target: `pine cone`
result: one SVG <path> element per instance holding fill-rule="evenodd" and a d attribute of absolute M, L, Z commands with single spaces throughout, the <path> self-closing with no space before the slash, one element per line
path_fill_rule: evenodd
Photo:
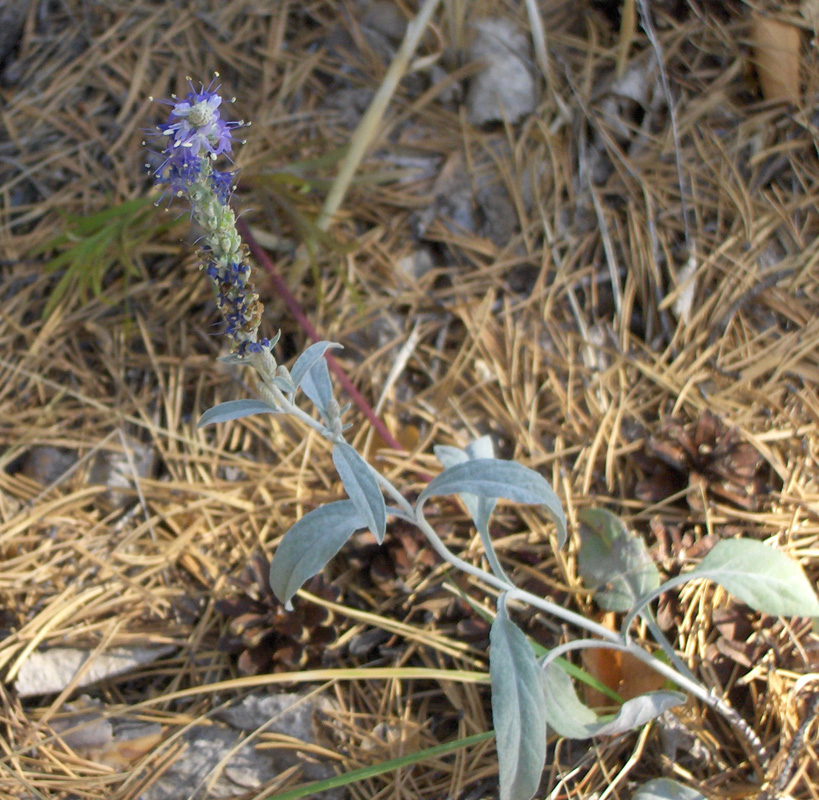
<path fill-rule="evenodd" d="M 246 675 L 322 667 L 328 656 L 328 647 L 338 639 L 339 631 L 332 612 L 322 606 L 295 598 L 293 611 L 286 611 L 269 586 L 269 561 L 262 555 L 256 555 L 251 560 L 242 577 L 233 583 L 241 590 L 241 594 L 216 601 L 215 608 L 218 613 L 230 618 L 229 633 L 220 640 L 219 649 L 237 655 L 239 672 Z M 304 588 L 312 594 L 333 602 L 338 600 L 340 593 L 336 587 L 326 583 L 320 575 L 309 580 Z"/>
<path fill-rule="evenodd" d="M 395 595 L 396 590 L 401 591 L 416 585 L 422 576 L 438 563 L 437 557 L 431 549 L 422 534 L 416 529 L 408 524 L 397 521 L 391 525 L 383 543 L 379 545 L 373 542 L 370 533 L 364 533 L 353 537 L 355 546 L 350 553 L 348 563 L 359 570 L 362 578 L 361 585 L 371 584 L 387 595 Z"/>
<path fill-rule="evenodd" d="M 703 497 L 711 497 L 747 510 L 756 510 L 759 496 L 764 490 L 765 484 L 759 472 L 764 460 L 752 444 L 743 440 L 736 428 L 728 428 L 719 417 L 706 410 L 695 423 L 684 424 L 674 420 L 663 421 L 658 432 L 650 437 L 644 451 L 636 460 L 649 475 L 638 482 L 635 491 L 638 498 L 653 504 L 687 487 L 693 490 L 687 493 L 688 504 L 692 511 L 701 512 L 703 508 Z"/>

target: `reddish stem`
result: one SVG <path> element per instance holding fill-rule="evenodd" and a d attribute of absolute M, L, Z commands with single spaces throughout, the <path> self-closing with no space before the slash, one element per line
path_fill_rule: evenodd
<path fill-rule="evenodd" d="M 290 291 L 285 282 L 264 250 L 253 236 L 247 224 L 241 219 L 236 219 L 237 228 L 257 262 L 263 266 L 273 282 L 276 293 L 284 302 L 293 317 L 309 337 L 315 342 L 322 338 L 304 313 L 295 297 Z M 386 444 L 395 450 L 404 451 L 403 447 L 393 436 L 349 378 L 334 357 L 328 351 L 325 355 L 330 370 L 334 373 L 353 402 L 370 422 Z"/>

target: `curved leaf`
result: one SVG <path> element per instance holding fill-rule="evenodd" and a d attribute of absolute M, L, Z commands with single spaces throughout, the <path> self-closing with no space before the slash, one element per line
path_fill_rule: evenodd
<path fill-rule="evenodd" d="M 743 539 L 727 539 L 717 543 L 694 570 L 686 574 L 687 579 L 706 578 L 715 582 L 754 609 L 776 616 L 819 616 L 819 603 L 812 587 L 799 564 L 781 552 L 755 540 Z"/>
<path fill-rule="evenodd" d="M 546 725 L 545 706 L 540 669 L 531 647 L 525 636 L 510 619 L 507 612 L 505 595 L 501 595 L 498 602 L 498 611 L 490 630 L 490 670 L 492 711 L 497 745 L 501 800 L 530 800 L 537 790 L 545 763 L 546 745 Z"/>
<path fill-rule="evenodd" d="M 358 511 L 362 519 L 366 520 L 367 525 L 380 545 L 383 541 L 386 529 L 386 508 L 384 499 L 377 481 L 367 462 L 360 456 L 354 448 L 345 442 L 338 442 L 333 447 L 332 456 L 334 464 L 348 495 Z"/>
<path fill-rule="evenodd" d="M 463 492 L 458 495 L 471 517 L 482 541 L 486 557 L 492 572 L 505 581 L 511 582 L 502 567 L 495 551 L 489 530 L 489 521 L 497 501 L 495 497 L 481 497 L 467 492 Z M 469 444 L 464 450 L 450 446 L 434 446 L 435 455 L 445 468 L 473 459 L 484 458 L 494 458 L 491 436 L 483 436 Z"/>
<path fill-rule="evenodd" d="M 482 458 L 489 459 L 494 459 L 491 437 L 485 436 L 468 444 L 465 450 L 449 446 L 434 446 L 434 453 L 443 466 L 447 468 L 473 460 Z M 488 534 L 488 522 L 496 503 L 496 498 L 487 496 L 482 497 L 466 492 L 460 492 L 458 496 L 461 499 L 475 524 L 476 528 L 482 536 L 484 529 Z"/>
<path fill-rule="evenodd" d="M 685 703 L 686 697 L 682 693 L 670 691 L 651 692 L 624 702 L 614 717 L 607 721 L 600 721 L 596 714 L 579 700 L 570 677 L 559 665 L 552 661 L 542 671 L 546 709 L 547 724 L 561 736 L 574 739 L 585 739 L 597 736 L 617 735 L 639 727 L 657 717 L 670 708 Z"/>
<path fill-rule="evenodd" d="M 469 459 L 475 460 L 483 458 L 495 458 L 494 449 L 491 436 L 485 435 L 468 443 L 465 448 L 465 452 Z"/>
<path fill-rule="evenodd" d="M 660 584 L 659 572 L 653 562 L 642 539 L 627 529 L 623 522 L 613 514 L 603 509 L 584 509 L 577 514 L 581 524 L 579 532 L 581 543 L 578 554 L 578 570 L 585 586 L 595 591 L 595 600 L 601 608 L 611 611 L 627 611 L 632 608 L 637 600 L 655 590 Z"/>
<path fill-rule="evenodd" d="M 579 700 L 570 676 L 556 662 L 550 662 L 541 671 L 544 693 L 547 725 L 561 736 L 571 739 L 584 739 L 591 738 L 598 723 L 597 715 Z"/>
<path fill-rule="evenodd" d="M 354 532 L 367 526 L 353 503 L 348 500 L 331 503 L 313 510 L 304 516 L 289 529 L 276 549 L 270 569 L 270 586 L 280 601 L 290 608 L 292 598 L 305 582 L 322 570 Z"/>
<path fill-rule="evenodd" d="M 663 690 L 650 692 L 631 699 L 625 702 L 613 719 L 600 724 L 594 735 L 599 736 L 617 735 L 639 727 L 659 716 L 669 709 L 682 704 L 686 703 L 686 696 L 682 693 L 674 691 Z"/>
<path fill-rule="evenodd" d="M 545 505 L 556 523 L 559 543 L 565 542 L 567 534 L 566 518 L 559 499 L 547 481 L 536 472 L 515 462 L 491 458 L 478 458 L 449 466 L 424 489 L 418 499 L 417 505 L 419 509 L 429 497 L 434 496 L 467 493 L 486 498 L 503 498 L 519 503 L 533 505 Z"/>
<path fill-rule="evenodd" d="M 658 778 L 650 781 L 638 789 L 634 794 L 632 800 L 707 800 L 704 795 L 669 778 Z"/>
<path fill-rule="evenodd" d="M 314 404 L 325 419 L 330 403 L 333 399 L 333 390 L 327 362 L 322 358 L 314 364 L 301 381 L 300 387 L 304 393 Z"/>
<path fill-rule="evenodd" d="M 233 401 L 229 401 L 210 408 L 203 413 L 197 424 L 197 429 L 210 425 L 262 413 L 282 413 L 279 409 L 263 401 L 254 399 L 244 399 Z"/>
<path fill-rule="evenodd" d="M 300 386 L 303 379 L 318 362 L 323 359 L 324 355 L 328 349 L 339 348 L 343 348 L 340 344 L 327 341 L 319 341 L 306 348 L 298 358 L 290 371 L 290 375 L 296 387 Z"/>

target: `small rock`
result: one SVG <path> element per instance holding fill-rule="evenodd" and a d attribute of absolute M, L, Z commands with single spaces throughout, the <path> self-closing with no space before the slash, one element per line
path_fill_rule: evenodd
<path fill-rule="evenodd" d="M 95 701 L 83 694 L 76 703 L 66 703 L 63 707 L 63 711 L 68 713 L 54 719 L 51 724 L 54 731 L 59 734 L 64 743 L 76 751 L 83 749 L 102 748 L 110 744 L 113 738 L 113 727 L 111 722 L 103 715 L 99 701 Z"/>
<path fill-rule="evenodd" d="M 45 445 L 32 447 L 29 451 L 23 463 L 22 472 L 28 477 L 38 482 L 45 487 L 50 486 L 60 480 L 77 462 L 79 458 L 77 451 Z"/>
<path fill-rule="evenodd" d="M 416 237 L 424 238 L 428 229 L 435 220 L 441 219 L 447 227 L 462 233 L 464 231 L 475 232 L 477 226 L 471 180 L 462 156 L 456 154 L 447 159 L 440 171 L 432 191 L 433 201 L 429 206 L 414 215 L 413 221 Z"/>
<path fill-rule="evenodd" d="M 424 249 L 420 249 L 413 252 L 401 259 L 396 263 L 396 268 L 412 282 L 417 282 L 425 275 L 434 268 L 434 262 L 432 257 L 428 250 Z"/>
<path fill-rule="evenodd" d="M 407 26 L 407 20 L 401 12 L 396 4 L 387 0 L 376 0 L 367 5 L 361 20 L 362 25 L 375 31 L 395 43 L 400 42 L 404 37 Z"/>
<path fill-rule="evenodd" d="M 222 799 L 246 794 L 250 790 L 257 790 L 275 778 L 278 773 L 269 755 L 259 751 L 250 743 L 231 753 L 239 738 L 236 732 L 223 726 L 213 725 L 196 725 L 186 731 L 182 738 L 186 746 L 185 750 L 161 776 L 145 791 L 140 795 L 139 800 L 170 800 L 174 798 L 185 798 L 189 800 Z M 229 754 L 226 764 L 212 778 L 212 773 Z"/>
<path fill-rule="evenodd" d="M 494 181 L 487 180 L 482 182 L 476 192 L 475 198 L 484 218 L 479 232 L 500 248 L 506 247 L 520 228 L 516 209 L 506 188 L 499 179 Z"/>
<path fill-rule="evenodd" d="M 165 800 L 182 796 L 194 800 L 231 797 L 258 790 L 277 776 L 298 765 L 304 781 L 325 779 L 335 774 L 331 764 L 308 761 L 290 747 L 273 748 L 268 744 L 257 750 L 253 741 L 233 751 L 242 733 L 255 731 L 263 727 L 265 733 L 279 733 L 299 739 L 309 744 L 316 742 L 315 715 L 334 706 L 328 697 L 294 694 L 251 695 L 240 702 L 216 713 L 217 718 L 230 725 L 196 725 L 183 735 L 188 748 L 163 774 L 161 778 L 140 796 L 140 800 Z M 345 795 L 343 788 L 310 795 L 318 800 L 341 800 Z M 211 772 L 229 755 L 226 765 L 214 776 Z"/>
<path fill-rule="evenodd" d="M 106 451 L 99 452 L 91 463 L 89 483 L 105 485 L 109 490 L 106 494 L 106 499 L 115 506 L 125 506 L 131 499 L 136 479 L 148 477 L 153 470 L 155 459 L 155 452 L 152 446 L 129 437 L 125 437 L 125 442 L 128 452 Z"/>
<path fill-rule="evenodd" d="M 437 91 L 437 101 L 443 105 L 448 106 L 460 103 L 463 98 L 463 85 L 459 80 L 458 82 L 450 83 L 445 87 Z M 438 64 L 434 64 L 430 66 L 429 77 L 430 84 L 435 87 L 447 80 L 449 76 L 448 72 Z"/>
<path fill-rule="evenodd" d="M 64 743 L 83 759 L 120 771 L 128 768 L 134 762 L 158 746 L 162 738 L 162 726 L 157 723 L 142 723 L 113 715 L 110 707 L 105 706 L 98 700 L 82 695 L 76 702 L 64 704 L 59 715 L 51 719 L 51 727 Z"/>
<path fill-rule="evenodd" d="M 475 125 L 506 121 L 513 123 L 534 112 L 536 104 L 536 89 L 534 80 L 527 65 L 531 57 L 529 38 L 508 20 L 491 18 L 478 21 L 474 25 L 476 36 L 469 51 L 470 60 L 480 60 L 487 66 L 471 80 L 466 99 L 467 115 L 470 122 Z"/>
<path fill-rule="evenodd" d="M 47 650 L 32 652 L 18 670 L 14 686 L 15 690 L 20 697 L 59 693 L 70 683 L 92 655 L 94 651 L 62 647 L 55 647 Z M 83 687 L 130 671 L 160 658 L 176 648 L 172 645 L 149 647 L 121 647 L 97 654 L 78 682 L 76 687 Z"/>
<path fill-rule="evenodd" d="M 216 716 L 238 730 L 245 731 L 252 731 L 264 725 L 267 732 L 285 734 L 309 743 L 315 743 L 315 718 L 317 714 L 332 708 L 332 704 L 328 698 L 320 696 L 309 697 L 296 693 L 291 694 L 251 695 L 238 704 L 217 712 Z"/>

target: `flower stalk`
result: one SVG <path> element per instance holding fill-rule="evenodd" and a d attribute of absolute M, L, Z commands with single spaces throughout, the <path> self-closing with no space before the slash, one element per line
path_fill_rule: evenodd
<path fill-rule="evenodd" d="M 236 171 L 216 169 L 215 163 L 220 155 L 230 159 L 233 142 L 238 141 L 232 132 L 250 123 L 222 120 L 220 108 L 222 101 L 216 75 L 208 87 L 201 85 L 197 92 L 189 78 L 190 90 L 183 100 L 175 96 L 164 102 L 172 108 L 168 119 L 155 135 L 164 140 L 163 161 L 152 173 L 157 183 L 167 194 L 186 199 L 190 205 L 192 217 L 204 231 L 200 252 L 200 268 L 206 272 L 216 290 L 216 301 L 226 323 L 226 334 L 231 341 L 233 351 L 238 357 L 270 351 L 271 340 L 257 337 L 264 309 L 251 281 L 252 270 L 247 250 L 237 230 L 235 214 L 229 203 L 235 183 Z M 258 363 L 270 365 L 265 359 Z"/>

